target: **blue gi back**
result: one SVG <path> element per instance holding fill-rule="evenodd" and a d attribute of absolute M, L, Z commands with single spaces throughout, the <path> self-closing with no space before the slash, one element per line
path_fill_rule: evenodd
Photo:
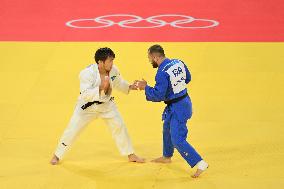
<path fill-rule="evenodd" d="M 187 85 L 191 80 L 191 75 L 187 67 L 181 60 L 175 59 L 165 59 L 160 65 L 157 72 L 155 79 L 156 83 L 154 87 L 146 86 L 145 90 L 146 100 L 156 102 L 167 101 L 181 97 L 187 93 L 186 83 Z M 170 116 L 171 113 L 175 114 L 177 118 L 181 121 L 185 121 L 191 117 L 192 113 L 192 107 L 190 98 L 187 97 L 177 102 L 170 105 L 165 108 L 163 116 L 163 120 Z"/>

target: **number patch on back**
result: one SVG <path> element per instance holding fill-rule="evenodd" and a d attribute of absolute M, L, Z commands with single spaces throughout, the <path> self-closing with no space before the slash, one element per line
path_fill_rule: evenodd
<path fill-rule="evenodd" d="M 186 77 L 186 73 L 185 68 L 183 63 L 179 62 L 175 64 L 168 69 L 167 72 L 169 74 L 172 87 L 174 94 L 176 94 L 182 91 L 186 88 L 186 82 L 185 84 Z"/>

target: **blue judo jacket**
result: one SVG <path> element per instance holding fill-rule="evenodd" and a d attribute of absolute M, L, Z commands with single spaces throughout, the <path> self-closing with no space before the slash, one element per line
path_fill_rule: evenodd
<path fill-rule="evenodd" d="M 191 75 L 187 67 L 181 60 L 175 59 L 169 59 L 167 58 L 159 65 L 155 78 L 156 83 L 154 87 L 146 86 L 145 89 L 145 93 L 147 101 L 157 102 L 166 101 L 172 100 L 182 96 L 187 93 L 186 83 L 187 85 L 191 80 Z M 167 106 L 164 111 L 162 118 L 164 120 L 170 117 L 170 114 L 175 114 L 176 118 L 180 121 L 185 121 L 191 118 L 192 112 L 192 106 L 190 97 L 189 96 L 179 101 Z"/>

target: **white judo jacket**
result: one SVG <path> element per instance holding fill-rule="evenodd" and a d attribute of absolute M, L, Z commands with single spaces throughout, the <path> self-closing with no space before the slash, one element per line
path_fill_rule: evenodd
<path fill-rule="evenodd" d="M 130 93 L 129 92 L 129 85 L 127 81 L 123 80 L 120 74 L 118 69 L 113 65 L 112 69 L 109 74 L 110 80 L 110 90 L 108 90 L 108 94 L 104 94 L 104 90 L 99 95 L 99 88 L 101 81 L 99 72 L 97 64 L 92 64 L 80 72 L 79 78 L 80 78 L 80 93 L 75 109 L 68 126 L 65 130 L 60 140 L 57 148 L 54 154 L 60 159 L 62 159 L 64 155 L 80 132 L 88 123 L 94 119 L 99 118 L 103 118 L 109 126 L 116 143 L 119 150 L 122 155 L 128 155 L 134 153 L 130 138 L 127 131 L 126 127 L 118 110 L 114 101 L 110 100 L 111 96 L 112 89 L 116 89 L 126 94 Z M 86 109 L 83 110 L 81 107 L 85 104 L 94 101 L 106 102 L 105 103 L 92 105 Z"/>
<path fill-rule="evenodd" d="M 122 78 L 117 67 L 114 64 L 109 74 L 110 82 L 110 89 L 106 95 L 103 91 L 99 92 L 99 87 L 101 83 L 100 72 L 99 74 L 98 65 L 96 64 L 92 64 L 80 72 L 79 76 L 80 82 L 80 95 L 78 100 L 79 100 L 83 103 L 92 102 L 94 101 L 107 102 L 109 101 L 111 97 L 112 89 L 115 89 L 124 93 L 127 94 L 129 93 L 129 83 Z"/>

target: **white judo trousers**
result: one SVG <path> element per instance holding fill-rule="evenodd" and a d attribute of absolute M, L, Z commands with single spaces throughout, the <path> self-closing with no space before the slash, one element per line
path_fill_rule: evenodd
<path fill-rule="evenodd" d="M 76 138 L 85 127 L 92 121 L 98 118 L 102 118 L 109 127 L 113 138 L 116 144 L 121 155 L 128 155 L 134 153 L 133 147 L 126 127 L 114 101 L 110 99 L 111 89 L 109 94 L 101 95 L 99 92 L 98 88 L 100 84 L 100 78 L 97 66 L 96 64 L 91 65 L 80 73 L 80 89 L 81 93 L 70 121 L 61 138 L 55 151 L 55 155 L 60 159 L 62 159 Z M 127 94 L 129 93 L 129 85 L 126 81 L 122 79 L 117 68 L 114 66 L 110 73 L 110 87 L 118 90 Z M 81 107 L 88 102 L 93 102 L 91 101 L 96 101 L 105 102 L 102 104 L 94 104 L 87 108 L 83 110 Z"/>
<path fill-rule="evenodd" d="M 106 123 L 109 127 L 112 135 L 118 148 L 121 155 L 128 155 L 134 153 L 130 138 L 128 134 L 127 129 L 120 114 L 117 109 L 115 104 L 112 100 L 108 102 L 100 105 L 94 105 L 84 110 L 82 110 L 80 105 L 76 105 L 76 107 L 68 126 L 65 130 L 60 140 L 57 148 L 54 154 L 60 159 L 62 159 L 65 153 L 70 147 L 76 138 L 83 129 L 93 120 L 98 118 L 102 118 Z M 99 111 L 101 110 L 106 112 Z"/>

